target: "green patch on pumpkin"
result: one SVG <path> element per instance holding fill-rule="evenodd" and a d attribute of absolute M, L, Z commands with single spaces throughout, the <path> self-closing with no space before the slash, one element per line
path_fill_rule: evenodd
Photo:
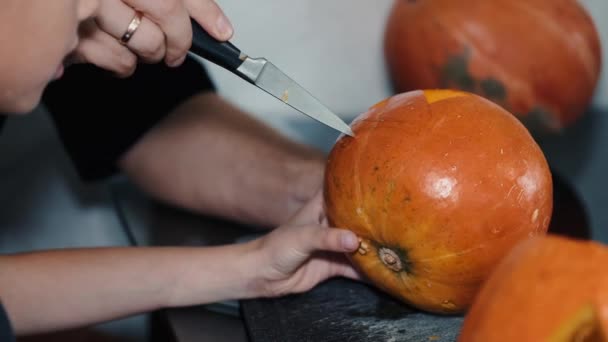
<path fill-rule="evenodd" d="M 470 55 L 470 51 L 467 47 L 462 54 L 449 56 L 441 71 L 441 79 L 442 87 L 455 87 L 461 90 L 472 92 L 474 92 L 476 85 L 476 81 L 469 72 L 468 66 Z"/>
<path fill-rule="evenodd" d="M 462 53 L 449 56 L 441 71 L 441 83 L 442 87 L 454 88 L 465 91 L 475 93 L 499 104 L 504 104 L 507 98 L 507 89 L 501 81 L 491 76 L 481 80 L 477 80 L 471 73 L 469 68 L 471 53 L 470 48 L 465 48 Z"/>
<path fill-rule="evenodd" d="M 479 85 L 483 96 L 493 101 L 501 103 L 506 100 L 507 92 L 505 87 L 502 82 L 494 78 L 491 77 L 480 81 Z"/>

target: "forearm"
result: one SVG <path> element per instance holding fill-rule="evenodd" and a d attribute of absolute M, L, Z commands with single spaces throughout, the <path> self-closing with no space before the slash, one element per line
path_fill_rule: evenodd
<path fill-rule="evenodd" d="M 251 244 L 246 244 L 207 248 L 105 248 L 30 253 L 0 257 L 0 299 L 7 310 L 18 335 L 66 329 L 101 322 L 160 308 L 201 304 L 235 298 L 246 298 L 254 295 L 247 286 L 251 277 L 248 263 L 251 259 L 248 254 L 251 249 Z"/>
<path fill-rule="evenodd" d="M 263 226 L 275 226 L 281 224 L 312 196 L 321 184 L 325 157 L 318 151 L 291 141 L 220 98 L 217 94 L 198 95 L 180 106 L 163 122 L 143 137 L 122 159 L 120 164 L 133 181 L 157 198 L 196 211 L 225 217 L 247 223 Z"/>

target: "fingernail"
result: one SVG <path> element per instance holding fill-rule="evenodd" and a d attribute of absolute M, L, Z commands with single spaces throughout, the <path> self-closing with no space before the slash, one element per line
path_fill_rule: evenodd
<path fill-rule="evenodd" d="M 219 17 L 217 21 L 216 26 L 217 31 L 221 38 L 226 39 L 230 38 L 233 32 L 233 28 L 231 24 L 226 17 L 222 15 L 222 16 Z"/>
<path fill-rule="evenodd" d="M 344 232 L 341 237 L 342 246 L 346 249 L 349 250 L 353 250 L 357 248 L 359 244 L 358 238 L 357 237 L 354 233 L 350 232 Z"/>

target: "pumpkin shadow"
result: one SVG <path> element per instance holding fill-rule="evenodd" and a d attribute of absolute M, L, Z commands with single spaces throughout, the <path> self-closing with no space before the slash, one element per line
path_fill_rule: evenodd
<path fill-rule="evenodd" d="M 577 177 L 587 164 L 592 154 L 602 128 L 598 123 L 602 116 L 608 114 L 605 110 L 590 106 L 582 116 L 572 124 L 561 131 L 552 133 L 544 131 L 529 129 L 532 135 L 540 147 L 543 151 L 548 162 L 553 167 L 557 167 L 569 177 Z"/>
<path fill-rule="evenodd" d="M 556 171 L 552 169 L 553 181 L 553 212 L 550 224 L 548 229 L 549 233 L 577 239 L 590 240 L 592 235 L 589 216 L 587 211 L 581 198 L 572 185 Z"/>

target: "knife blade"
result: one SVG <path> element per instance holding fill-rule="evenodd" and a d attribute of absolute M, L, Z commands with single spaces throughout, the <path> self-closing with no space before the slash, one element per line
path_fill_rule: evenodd
<path fill-rule="evenodd" d="M 296 110 L 330 127 L 354 138 L 354 134 L 349 125 L 296 82 L 265 58 L 252 58 L 245 54 L 230 42 L 220 42 L 211 36 L 195 21 L 191 19 L 193 34 L 192 46 L 190 52 L 231 72 L 266 92 Z"/>

